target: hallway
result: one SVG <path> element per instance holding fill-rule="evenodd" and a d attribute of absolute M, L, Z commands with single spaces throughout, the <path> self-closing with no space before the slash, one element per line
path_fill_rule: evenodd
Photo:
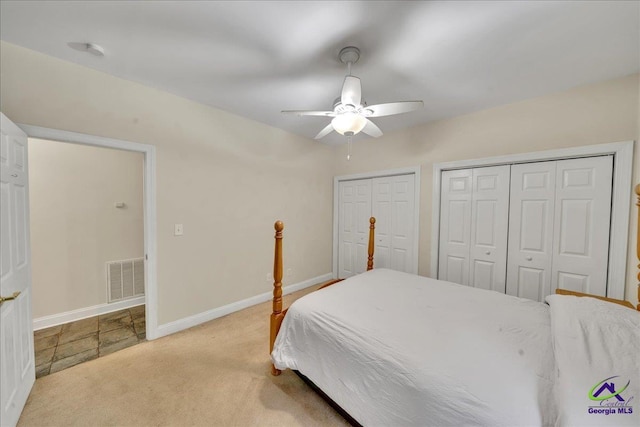
<path fill-rule="evenodd" d="M 40 330 L 34 332 L 34 340 L 36 371 L 36 379 L 81 363 L 103 356 L 139 343 L 146 339 L 145 306 L 141 305 L 132 308 L 92 317 Z"/>

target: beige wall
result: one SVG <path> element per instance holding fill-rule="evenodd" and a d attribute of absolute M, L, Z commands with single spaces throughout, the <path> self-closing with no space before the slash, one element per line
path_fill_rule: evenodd
<path fill-rule="evenodd" d="M 143 204 L 143 155 L 138 153 L 34 139 L 29 139 L 30 216 L 32 253 L 33 313 L 34 318 L 107 303 L 105 262 L 144 257 Z M 125 202 L 125 208 L 115 208 L 116 202 Z"/>
<path fill-rule="evenodd" d="M 332 176 L 415 165 L 421 165 L 420 274 L 429 275 L 432 181 L 432 163 L 618 141 L 639 139 L 638 76 L 631 76 L 437 122 L 354 144 L 352 161 L 345 161 L 346 146 L 331 148 L 298 136 L 162 92 L 2 42 L 0 52 L 0 108 L 13 121 L 156 145 L 158 152 L 158 252 L 159 320 L 162 324 L 271 290 L 264 277 L 271 269 L 273 219 L 285 220 L 285 267 L 295 271 L 288 284 L 331 271 L 332 206 Z M 173 237 L 173 223 L 184 223 L 185 236 Z M 640 157 L 635 150 L 635 182 L 640 181 Z M 629 283 L 633 283 L 633 254 L 629 255 Z M 630 300 L 634 286 L 626 287 Z"/>
<path fill-rule="evenodd" d="M 351 162 L 345 160 L 346 146 L 336 150 L 334 157 L 337 166 L 336 174 L 341 175 L 409 166 L 421 166 L 420 234 L 419 245 L 419 274 L 429 275 L 431 250 L 432 171 L 434 163 L 587 145 L 640 139 L 639 120 L 639 75 L 631 76 L 577 88 L 563 92 L 478 112 L 401 131 L 386 134 L 379 139 L 362 141 L 354 144 Z M 635 301 L 635 237 L 630 233 L 629 246 L 628 277 L 626 294 L 629 300 Z M 640 182 L 640 151 L 636 147 L 634 154 L 634 183 Z M 637 219 L 635 204 L 632 208 L 632 223 Z M 637 229 L 633 223 L 632 233 Z"/>
<path fill-rule="evenodd" d="M 157 150 L 158 321 L 163 324 L 272 290 L 272 285 L 266 281 L 266 275 L 273 269 L 273 221 L 281 218 L 285 223 L 285 268 L 294 271 L 285 281 L 286 285 L 331 272 L 332 204 L 332 153 L 330 148 L 298 136 L 151 88 L 2 42 L 0 46 L 0 109 L 14 122 L 29 124 L 155 145 Z M 173 223 L 184 223 L 184 236 L 173 237 Z"/>

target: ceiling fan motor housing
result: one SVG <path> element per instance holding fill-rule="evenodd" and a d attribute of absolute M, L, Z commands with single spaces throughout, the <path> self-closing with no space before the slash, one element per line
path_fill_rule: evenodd
<path fill-rule="evenodd" d="M 333 111 L 336 112 L 340 112 L 338 107 L 342 106 L 342 104 L 341 97 L 338 97 L 334 100 L 333 105 Z M 367 105 L 366 101 L 363 99 L 361 99 L 361 103 L 359 104 L 363 107 L 361 108 L 365 108 Z"/>
<path fill-rule="evenodd" d="M 349 63 L 354 64 L 359 60 L 360 55 L 360 51 L 357 47 L 349 46 L 342 49 L 339 53 L 339 58 L 342 63 L 347 64 Z"/>

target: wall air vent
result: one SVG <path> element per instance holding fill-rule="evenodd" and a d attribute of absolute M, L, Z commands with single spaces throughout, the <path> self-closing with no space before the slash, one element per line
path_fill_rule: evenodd
<path fill-rule="evenodd" d="M 107 262 L 107 283 L 108 301 L 109 303 L 123 300 L 138 296 L 144 295 L 144 258 L 133 259 Z"/>

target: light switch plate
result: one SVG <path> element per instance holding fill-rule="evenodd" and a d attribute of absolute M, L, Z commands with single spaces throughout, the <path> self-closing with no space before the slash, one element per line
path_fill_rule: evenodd
<path fill-rule="evenodd" d="M 179 236 L 183 235 L 183 224 L 174 224 L 174 234 L 175 236 Z"/>

